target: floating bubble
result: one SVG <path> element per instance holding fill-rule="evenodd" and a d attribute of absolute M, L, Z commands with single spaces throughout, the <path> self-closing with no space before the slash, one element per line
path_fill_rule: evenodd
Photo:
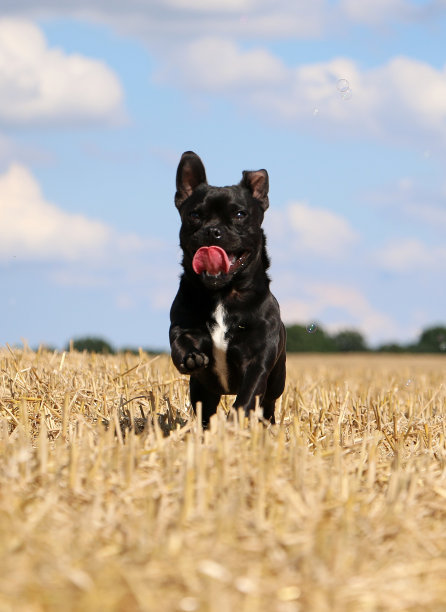
<path fill-rule="evenodd" d="M 337 87 L 338 91 L 342 93 L 345 92 L 350 88 L 348 80 L 342 78 L 337 81 Z"/>
<path fill-rule="evenodd" d="M 352 95 L 352 90 L 349 88 L 342 92 L 341 91 L 341 96 L 343 100 L 347 100 L 351 99 Z"/>
<path fill-rule="evenodd" d="M 413 385 L 413 381 L 412 379 L 408 379 L 405 384 L 406 387 L 408 388 L 412 386 Z"/>
<path fill-rule="evenodd" d="M 312 333 L 316 332 L 317 328 L 317 324 L 313 322 L 314 323 L 310 323 L 306 328 L 306 329 L 308 333 Z"/>

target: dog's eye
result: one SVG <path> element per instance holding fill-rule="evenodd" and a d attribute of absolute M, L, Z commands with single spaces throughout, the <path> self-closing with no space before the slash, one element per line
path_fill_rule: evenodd
<path fill-rule="evenodd" d="M 196 211 L 191 211 L 189 214 L 189 219 L 193 222 L 195 222 L 199 220 L 200 218 L 200 214 Z"/>
<path fill-rule="evenodd" d="M 238 219 L 244 219 L 247 215 L 248 214 L 244 211 L 240 210 L 235 213 L 235 218 Z"/>

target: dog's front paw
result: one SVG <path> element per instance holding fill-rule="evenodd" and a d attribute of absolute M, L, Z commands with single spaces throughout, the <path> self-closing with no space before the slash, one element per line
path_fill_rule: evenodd
<path fill-rule="evenodd" d="M 191 352 L 184 358 L 180 365 L 180 370 L 182 373 L 189 374 L 195 371 L 208 366 L 209 362 L 209 358 L 206 354 L 198 352 Z"/>

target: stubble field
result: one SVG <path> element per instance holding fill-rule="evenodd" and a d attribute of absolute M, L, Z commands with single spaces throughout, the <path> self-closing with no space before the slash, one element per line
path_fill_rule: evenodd
<path fill-rule="evenodd" d="M 266 427 L 254 417 L 248 422 L 240 415 L 226 416 L 227 401 L 204 433 L 188 410 L 187 379 L 178 374 L 166 356 L 100 356 L 3 348 L 0 357 L 0 612 L 81 611 L 318 612 L 446 610 L 446 533 L 445 358 L 441 356 L 289 356 L 286 391 L 277 409 L 278 425 Z"/>

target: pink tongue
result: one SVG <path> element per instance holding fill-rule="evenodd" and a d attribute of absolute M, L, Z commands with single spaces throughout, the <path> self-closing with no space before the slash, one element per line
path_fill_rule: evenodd
<path fill-rule="evenodd" d="M 206 271 L 211 275 L 215 275 L 221 272 L 226 274 L 229 271 L 230 265 L 229 259 L 224 249 L 217 246 L 211 246 L 209 247 L 202 247 L 195 253 L 192 264 L 193 269 L 195 273 L 199 274 Z"/>

